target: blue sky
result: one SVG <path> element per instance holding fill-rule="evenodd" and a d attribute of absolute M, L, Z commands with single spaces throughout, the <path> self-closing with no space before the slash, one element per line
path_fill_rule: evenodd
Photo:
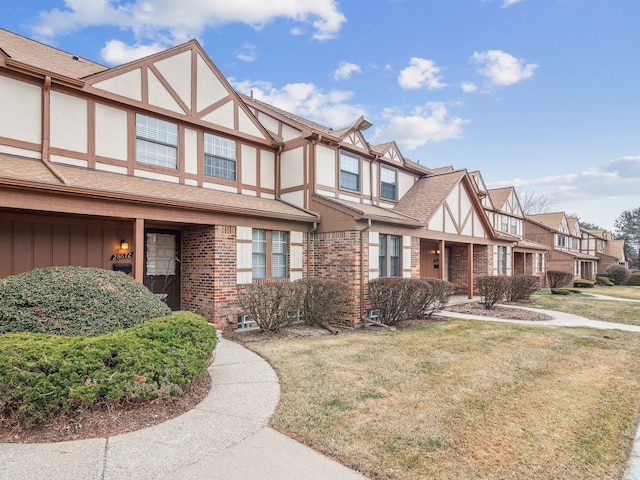
<path fill-rule="evenodd" d="M 640 207 L 640 28 L 640 1 L 634 0 L 118 0 L 29 1 L 5 4 L 0 27 L 106 65 L 117 65 L 195 38 L 237 90 L 336 129 L 351 124 L 363 113 L 375 124 L 364 134 L 372 144 L 395 140 L 406 157 L 432 168 L 446 165 L 480 171 L 490 188 L 513 185 L 519 190 L 552 196 L 558 210 L 578 214 L 580 219 L 611 229 L 620 212 Z"/>

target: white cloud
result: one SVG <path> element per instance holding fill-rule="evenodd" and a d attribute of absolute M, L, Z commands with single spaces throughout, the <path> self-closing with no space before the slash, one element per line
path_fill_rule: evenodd
<path fill-rule="evenodd" d="M 236 57 L 242 61 L 251 62 L 255 61 L 257 58 L 257 50 L 256 46 L 248 43 L 245 43 L 242 47 L 242 51 L 235 52 Z"/>
<path fill-rule="evenodd" d="M 198 37 L 206 28 L 235 23 L 243 23 L 258 29 L 281 17 L 313 28 L 313 39 L 324 40 L 336 37 L 346 19 L 335 0 L 273 0 L 269 1 L 241 0 L 218 0 L 214 1 L 200 0 L 157 0 L 152 2 L 148 0 L 65 0 L 65 8 L 40 12 L 37 23 L 33 27 L 36 36 L 42 39 L 52 38 L 92 26 L 111 26 L 132 32 L 135 36 L 137 49 L 146 44 L 152 45 L 158 43 L 170 46 Z M 302 31 L 299 25 L 290 30 L 297 36 Z"/>
<path fill-rule="evenodd" d="M 357 64 L 351 63 L 344 61 L 342 61 L 334 72 L 333 76 L 335 80 L 349 79 L 353 73 L 361 73 L 361 68 Z"/>
<path fill-rule="evenodd" d="M 161 45 L 157 44 L 147 45 L 138 45 L 130 46 L 118 40 L 110 40 L 100 52 L 101 56 L 107 63 L 114 64 L 123 64 L 159 52 L 165 48 Z"/>
<path fill-rule="evenodd" d="M 478 88 L 474 83 L 470 82 L 462 82 L 460 85 L 461 89 L 466 93 L 471 93 L 475 92 L 479 89 Z"/>
<path fill-rule="evenodd" d="M 613 223 L 622 211 L 637 208 L 640 204 L 640 192 L 638 188 L 640 181 L 640 156 L 627 156 L 609 161 L 606 165 L 585 168 L 582 172 L 560 175 L 555 175 L 537 178 L 522 179 L 518 178 L 499 182 L 487 182 L 490 188 L 509 186 L 514 186 L 518 189 L 523 188 L 543 194 L 550 194 L 563 211 L 567 213 L 577 213 L 580 219 L 589 222 L 595 223 L 605 228 L 613 229 Z"/>
<path fill-rule="evenodd" d="M 398 82 L 403 89 L 415 89 L 426 88 L 430 90 L 441 88 L 447 85 L 442 83 L 440 73 L 441 69 L 431 60 L 414 57 L 410 61 L 410 65 L 401 71 L 398 78 Z"/>
<path fill-rule="evenodd" d="M 518 59 L 507 53 L 499 50 L 487 50 L 481 53 L 475 52 L 472 57 L 472 61 L 481 65 L 478 73 L 488 78 L 493 85 L 502 86 L 509 86 L 531 77 L 538 65 L 534 64 L 530 64 L 524 65 L 523 60 Z"/>
<path fill-rule="evenodd" d="M 502 6 L 502 8 L 506 8 L 510 6 L 514 5 L 521 2 L 523 0 L 505 0 Z"/>
<path fill-rule="evenodd" d="M 253 92 L 254 98 L 325 126 L 336 129 L 353 124 L 360 115 L 367 115 L 363 107 L 348 103 L 353 96 L 353 92 L 344 90 L 333 90 L 326 92 L 313 83 L 292 83 L 279 88 L 274 87 L 272 83 L 257 81 L 249 81 L 237 82 L 233 79 L 229 80 L 236 90 L 247 95 Z"/>
<path fill-rule="evenodd" d="M 424 145 L 450 139 L 461 138 L 463 131 L 463 125 L 470 122 L 458 117 L 450 117 L 445 104 L 438 102 L 430 102 L 423 106 L 414 108 L 408 115 L 397 109 L 386 109 L 384 113 L 386 124 L 376 129 L 372 139 L 372 143 L 382 143 L 388 141 L 395 140 L 401 149 L 412 150 Z"/>

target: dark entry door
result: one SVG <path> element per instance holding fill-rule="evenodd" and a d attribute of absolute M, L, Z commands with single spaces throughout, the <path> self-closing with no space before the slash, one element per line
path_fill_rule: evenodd
<path fill-rule="evenodd" d="M 144 285 L 148 288 L 169 306 L 173 311 L 180 310 L 180 232 L 171 230 L 157 230 L 147 229 L 145 233 L 145 262 Z"/>

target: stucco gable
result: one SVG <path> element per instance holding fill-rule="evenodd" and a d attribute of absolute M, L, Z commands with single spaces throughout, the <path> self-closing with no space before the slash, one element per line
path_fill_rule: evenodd
<path fill-rule="evenodd" d="M 155 109 L 208 123 L 271 143 L 274 139 L 257 119 L 203 50 L 197 41 L 193 40 L 182 45 L 97 74 L 86 79 L 87 89 L 100 95 L 116 97 L 130 103 L 141 103 Z"/>

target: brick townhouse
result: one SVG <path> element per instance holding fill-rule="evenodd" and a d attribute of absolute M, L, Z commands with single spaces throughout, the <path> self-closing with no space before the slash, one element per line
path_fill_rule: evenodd
<path fill-rule="evenodd" d="M 515 191 L 500 201 L 486 189 L 479 173 L 449 167 L 430 169 L 404 157 L 395 142 L 370 146 L 362 132 L 371 125 L 363 116 L 341 130 L 330 129 L 235 92 L 196 40 L 112 69 L 0 29 L 0 89 L 4 106 L 0 111 L 0 277 L 53 265 L 76 265 L 122 270 L 147 286 L 173 308 L 195 311 L 221 327 L 235 326 L 241 312 L 237 293 L 244 285 L 265 281 L 293 281 L 314 275 L 342 280 L 352 286 L 355 302 L 348 322 L 355 325 L 367 309 L 366 284 L 378 276 L 428 277 L 450 280 L 458 293 L 472 296 L 477 275 L 528 273 L 545 264 L 533 259 L 546 248 L 523 240 Z M 501 215 L 517 218 L 517 230 L 501 231 L 497 223 Z"/>

